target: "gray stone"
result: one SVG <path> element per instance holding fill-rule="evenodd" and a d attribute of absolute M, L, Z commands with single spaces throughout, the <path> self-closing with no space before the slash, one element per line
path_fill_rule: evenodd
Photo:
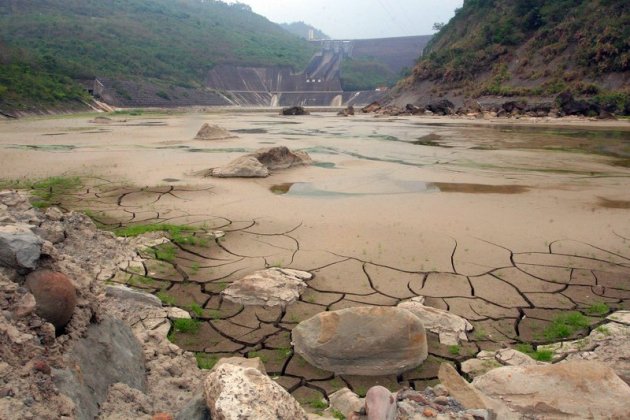
<path fill-rule="evenodd" d="M 226 299 L 235 303 L 245 305 L 254 305 L 271 307 L 276 306 L 286 306 L 296 301 L 307 286 L 304 280 L 309 280 L 314 276 L 307 272 L 289 269 L 277 268 L 268 269 L 257 271 L 241 279 L 235 281 L 226 289 L 221 293 Z"/>
<path fill-rule="evenodd" d="M 223 364 L 211 372 L 207 377 L 204 384 L 204 395 L 213 420 L 260 419 L 306 419 L 306 414 L 297 401 L 283 388 L 257 369 L 238 366 L 231 364 Z"/>
<path fill-rule="evenodd" d="M 582 361 L 574 361 L 560 364 L 501 367 L 475 379 L 472 384 L 488 397 L 496 401 L 501 401 L 514 411 L 523 416 L 535 415 L 542 418 L 626 418 L 630 412 L 630 387 L 617 376 L 612 369 L 598 362 Z"/>
<path fill-rule="evenodd" d="M 45 240 L 49 241 L 54 244 L 62 243 L 65 239 L 65 231 L 62 223 L 57 221 L 46 221 L 35 229 L 36 234 Z"/>
<path fill-rule="evenodd" d="M 353 392 L 349 389 L 344 387 L 329 396 L 330 405 L 341 413 L 348 419 L 353 413 L 357 413 L 361 411 L 365 403 Z"/>
<path fill-rule="evenodd" d="M 266 167 L 253 156 L 246 155 L 236 159 L 224 167 L 211 169 L 211 176 L 220 178 L 241 177 L 261 177 L 263 178 L 268 176 L 270 172 Z"/>
<path fill-rule="evenodd" d="M 114 298 L 119 299 L 129 300 L 139 302 L 149 305 L 158 307 L 162 307 L 162 303 L 159 298 L 154 295 L 136 290 L 130 288 L 125 286 L 119 285 L 109 285 L 105 287 L 106 296 Z"/>
<path fill-rule="evenodd" d="M 319 313 L 311 318 L 298 324 L 291 333 L 295 351 L 316 367 L 339 374 L 373 376 L 398 374 L 418 366 L 427 358 L 427 337 L 421 321 L 407 310 L 389 307 L 356 307 L 335 311 Z"/>
<path fill-rule="evenodd" d="M 66 357 L 66 363 L 69 367 L 63 370 L 53 369 L 53 379 L 58 389 L 71 398 L 75 402 L 77 409 L 77 419 L 93 420 L 98 414 L 100 404 L 107 398 L 109 386 L 119 382 L 146 393 L 147 382 L 145 372 L 145 362 L 143 349 L 129 328 L 122 321 L 106 316 L 97 324 L 90 325 L 84 337 L 76 341 Z"/>
<path fill-rule="evenodd" d="M 175 416 L 175 420 L 211 420 L 210 412 L 206 404 L 203 394 L 200 394 L 191 399 Z"/>
<path fill-rule="evenodd" d="M 33 233 L 27 225 L 9 225 L 7 226 L 0 226 L 0 264 L 10 268 L 24 268 L 35 269 L 41 254 L 41 247 L 44 241 Z"/>
<path fill-rule="evenodd" d="M 396 306 L 408 310 L 418 317 L 419 317 L 426 329 L 439 335 L 439 342 L 445 345 L 458 345 L 460 340 L 469 341 L 465 332 L 473 330 L 473 326 L 465 319 L 456 315 L 443 310 L 423 305 L 424 297 L 417 297 L 401 303 Z"/>

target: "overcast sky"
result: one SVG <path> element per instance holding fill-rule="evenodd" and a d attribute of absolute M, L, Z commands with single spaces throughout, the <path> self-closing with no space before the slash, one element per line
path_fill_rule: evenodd
<path fill-rule="evenodd" d="M 240 0 L 241 3 L 247 4 L 257 13 L 276 23 L 303 21 L 314 26 L 335 39 L 354 38 L 370 38 L 433 34 L 432 26 L 436 22 L 447 22 L 454 14 L 455 9 L 462 6 L 464 0 L 441 0 L 437 1 L 427 0 Z M 236 1 L 227 0 L 230 4 Z"/>

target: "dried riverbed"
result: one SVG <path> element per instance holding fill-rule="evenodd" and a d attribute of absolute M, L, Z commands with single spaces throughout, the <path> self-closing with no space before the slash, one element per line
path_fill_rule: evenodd
<path fill-rule="evenodd" d="M 269 373 L 303 402 L 311 402 L 345 385 L 360 393 L 378 383 L 394 389 L 406 385 L 421 389 L 435 380 L 440 361 L 449 360 L 456 364 L 482 349 L 498 349 L 503 343 L 545 342 L 544 329 L 561 313 L 580 310 L 595 327 L 603 314 L 591 308 L 630 308 L 630 124 L 580 121 L 534 122 L 435 120 L 421 117 L 381 118 L 362 116 L 343 118 L 324 113 L 301 118 L 258 113 L 228 114 L 156 114 L 111 116 L 112 121 L 90 122 L 94 115 L 0 122 L 0 178 L 11 179 L 66 175 L 82 175 L 87 187 L 63 200 L 64 207 L 85 210 L 106 227 L 153 223 L 194 225 L 196 240 L 176 245 L 162 245 L 146 252 L 147 262 L 111 279 L 155 292 L 166 302 L 194 311 L 202 321 L 195 331 L 173 331 L 173 339 L 208 362 L 225 355 L 261 356 Z M 475 328 L 468 342 L 457 348 L 441 345 L 430 335 L 429 358 L 421 367 L 396 377 L 370 378 L 339 376 L 314 368 L 292 352 L 289 333 L 297 323 L 321 311 L 364 305 L 393 305 L 416 295 L 427 296 L 427 304 L 448 310 L 470 320 Z M 316 275 L 299 301 L 283 309 L 244 308 L 221 299 L 220 292 L 233 280 L 270 265 L 310 271 Z M 207 179 L 194 174 L 224 164 L 246 152 L 274 144 L 307 151 L 316 163 L 311 167 L 279 171 L 264 179 Z M 240 137 L 228 140 L 202 141 L 192 139 L 203 122 L 220 125 Z M 226 233 L 221 239 L 211 235 L 218 230 Z"/>

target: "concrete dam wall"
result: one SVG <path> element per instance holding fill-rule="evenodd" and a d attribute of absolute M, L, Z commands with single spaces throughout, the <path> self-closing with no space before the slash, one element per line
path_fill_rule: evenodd
<path fill-rule="evenodd" d="M 365 105 L 381 98 L 384 92 L 376 91 L 344 92 L 341 83 L 342 63 L 344 59 L 366 57 L 377 60 L 387 66 L 396 74 L 406 67 L 412 67 L 431 37 L 427 36 L 363 40 L 333 40 L 315 41 L 321 46 L 321 50 L 315 54 L 303 71 L 295 73 L 290 67 L 247 67 L 224 65 L 217 66 L 210 71 L 207 78 L 207 88 L 220 92 L 234 105 L 251 106 L 328 106 Z"/>

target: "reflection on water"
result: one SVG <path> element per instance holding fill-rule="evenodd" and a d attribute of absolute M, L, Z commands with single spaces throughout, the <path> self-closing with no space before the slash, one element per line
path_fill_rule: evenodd
<path fill-rule="evenodd" d="M 377 184 L 341 181 L 333 182 L 323 182 L 317 183 L 305 182 L 285 183 L 273 185 L 270 189 L 273 194 L 282 195 L 317 197 L 342 197 L 384 195 L 420 193 L 433 193 L 437 192 L 452 193 L 483 194 L 521 194 L 529 191 L 530 187 L 519 185 L 491 185 L 487 184 L 427 182 L 403 180 L 385 179 Z"/>

